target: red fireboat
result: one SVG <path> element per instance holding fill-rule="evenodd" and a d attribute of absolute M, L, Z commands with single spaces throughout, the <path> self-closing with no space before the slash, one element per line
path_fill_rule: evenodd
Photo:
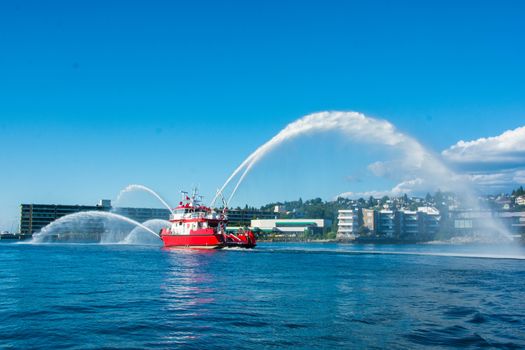
<path fill-rule="evenodd" d="M 182 191 L 182 200 L 170 216 L 171 225 L 161 230 L 160 235 L 165 247 L 193 248 L 204 249 L 219 249 L 227 247 L 254 248 L 256 245 L 256 239 L 252 231 L 240 228 L 234 233 L 227 233 L 226 226 L 228 221 L 226 205 L 220 212 L 201 204 L 202 197 L 197 195 L 197 191 L 195 189 L 190 197 L 187 192 Z"/>

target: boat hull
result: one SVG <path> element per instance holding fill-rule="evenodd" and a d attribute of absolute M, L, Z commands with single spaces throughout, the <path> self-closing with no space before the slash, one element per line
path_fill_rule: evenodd
<path fill-rule="evenodd" d="M 162 235 L 161 238 L 163 240 L 165 248 L 166 247 L 197 248 L 212 249 L 217 249 L 221 248 L 225 246 L 222 236 L 216 235 Z"/>

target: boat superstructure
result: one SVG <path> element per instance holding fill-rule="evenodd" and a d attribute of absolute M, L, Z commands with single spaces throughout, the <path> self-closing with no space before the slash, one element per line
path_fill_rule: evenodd
<path fill-rule="evenodd" d="M 172 215 L 170 215 L 170 226 L 160 231 L 160 237 L 163 241 L 166 247 L 217 249 L 228 247 L 234 247 L 253 248 L 256 244 L 256 239 L 253 233 L 249 230 L 240 229 L 234 233 L 227 233 L 226 226 L 228 221 L 226 205 L 221 211 L 213 209 L 202 204 L 202 197 L 197 194 L 197 189 L 190 195 L 186 191 L 182 191 L 182 199 L 174 210 Z"/>

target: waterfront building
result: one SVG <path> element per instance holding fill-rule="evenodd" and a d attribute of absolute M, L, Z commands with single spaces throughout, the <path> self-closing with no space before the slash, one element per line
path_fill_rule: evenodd
<path fill-rule="evenodd" d="M 517 212 L 482 210 L 458 210 L 450 212 L 450 219 L 453 223 L 452 228 L 454 236 L 475 235 L 481 234 L 489 237 L 495 234 L 498 229 L 503 229 L 515 238 L 525 235 L 525 211 Z"/>
<path fill-rule="evenodd" d="M 503 212 L 498 214 L 498 218 L 502 224 L 507 230 L 508 232 L 516 238 L 520 236 L 525 236 L 525 211 L 520 212 Z"/>
<path fill-rule="evenodd" d="M 462 236 L 479 234 L 483 233 L 490 234 L 491 229 L 493 228 L 494 218 L 493 212 L 489 210 L 455 210 L 450 213 L 453 223 L 453 234 L 456 236 Z"/>
<path fill-rule="evenodd" d="M 93 206 L 83 205 L 67 205 L 45 204 L 20 204 L 20 233 L 24 235 L 31 235 L 52 222 L 66 215 L 84 211 L 109 211 L 111 207 L 105 206 L 106 202 L 101 201 L 98 205 Z"/>
<path fill-rule="evenodd" d="M 339 210 L 338 220 L 338 233 L 337 237 L 341 239 L 353 239 L 366 237 L 386 239 L 415 240 L 426 240 L 433 239 L 440 229 L 441 217 L 440 213 L 436 208 L 425 206 L 427 207 L 420 207 L 416 210 L 402 209 L 398 210 L 394 209 L 361 209 Z"/>
<path fill-rule="evenodd" d="M 427 240 L 434 239 L 440 228 L 441 216 L 439 212 L 436 208 L 426 206 L 424 207 L 418 207 L 417 211 L 413 211 L 405 209 L 398 211 L 399 221 L 399 232 L 398 237 L 402 239 L 415 240 Z"/>
<path fill-rule="evenodd" d="M 79 212 L 90 211 L 112 211 L 116 213 L 130 218 L 139 222 L 143 222 L 152 219 L 161 219 L 168 220 L 170 212 L 168 209 L 148 208 L 130 208 L 120 207 L 112 208 L 110 200 L 101 200 L 98 204 L 93 206 L 87 205 L 71 205 L 49 204 L 20 204 L 20 233 L 24 235 L 30 235 L 41 230 L 42 228 L 61 217 Z M 86 232 L 101 232 L 105 229 L 102 220 L 87 220 L 83 228 Z"/>
<path fill-rule="evenodd" d="M 352 240 L 356 239 L 358 234 L 358 230 L 360 226 L 359 219 L 359 213 L 358 209 L 350 209 L 346 210 L 338 210 L 338 225 L 337 238 L 339 239 Z"/>
<path fill-rule="evenodd" d="M 417 239 L 421 231 L 421 217 L 420 213 L 416 211 L 406 210 L 400 210 L 398 213 L 399 231 L 397 235 L 399 238 L 406 239 Z"/>
<path fill-rule="evenodd" d="M 440 229 L 442 216 L 438 209 L 431 207 L 425 206 L 427 207 L 418 207 L 418 212 L 420 216 L 421 220 L 420 233 L 421 238 L 426 239 L 434 239 L 438 233 Z"/>
<path fill-rule="evenodd" d="M 389 238 L 393 238 L 397 236 L 399 227 L 398 222 L 398 215 L 392 210 L 387 210 L 383 209 L 378 212 L 378 221 L 377 234 L 381 236 L 385 236 Z"/>
<path fill-rule="evenodd" d="M 376 233 L 377 227 L 377 220 L 378 218 L 377 211 L 373 209 L 367 209 L 363 208 L 362 211 L 363 222 L 363 226 L 367 228 L 368 229 L 370 234 L 374 235 Z"/>
<path fill-rule="evenodd" d="M 331 224 L 331 220 L 317 219 L 255 219 L 251 221 L 250 228 L 259 234 L 272 235 L 278 237 L 300 238 L 306 236 L 321 236 L 327 228 L 330 228 Z"/>
<path fill-rule="evenodd" d="M 230 209 L 227 211 L 228 219 L 228 226 L 240 226 L 242 227 L 246 226 L 250 226 L 251 220 L 260 219 L 275 219 L 279 217 L 278 213 L 273 212 L 269 211 L 265 211 L 254 209 Z"/>
<path fill-rule="evenodd" d="M 171 212 L 167 209 L 159 208 L 146 208 L 124 207 L 116 207 L 111 211 L 117 214 L 125 216 L 138 222 L 142 223 L 149 220 L 156 219 L 169 220 Z"/>

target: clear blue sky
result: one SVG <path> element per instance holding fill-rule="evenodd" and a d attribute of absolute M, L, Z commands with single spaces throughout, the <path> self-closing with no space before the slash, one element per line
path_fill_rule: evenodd
<path fill-rule="evenodd" d="M 322 1 L 3 1 L 0 5 L 0 228 L 10 228 L 8 223 L 18 219 L 19 203 L 94 203 L 100 198 L 112 198 L 130 182 L 150 186 L 175 203 L 179 190 L 198 183 L 208 197 L 247 155 L 289 123 L 307 113 L 325 110 L 354 110 L 388 120 L 438 153 L 459 141 L 497 135 L 525 124 L 525 2 L 519 1 Z M 347 190 L 338 180 L 314 189 L 315 173 L 323 180 L 343 178 L 345 174 L 329 170 L 331 163 L 343 161 L 342 153 L 353 151 L 323 144 L 320 149 L 334 152 L 338 157 L 321 160 L 321 167 L 302 165 L 309 160 L 302 150 L 317 150 L 305 141 L 274 155 L 239 195 L 238 203 L 259 205 L 267 201 L 318 196 L 325 198 Z M 263 175 L 278 166 L 287 151 L 301 160 L 296 175 L 311 174 L 298 184 L 290 177 L 270 176 L 266 182 Z"/>

